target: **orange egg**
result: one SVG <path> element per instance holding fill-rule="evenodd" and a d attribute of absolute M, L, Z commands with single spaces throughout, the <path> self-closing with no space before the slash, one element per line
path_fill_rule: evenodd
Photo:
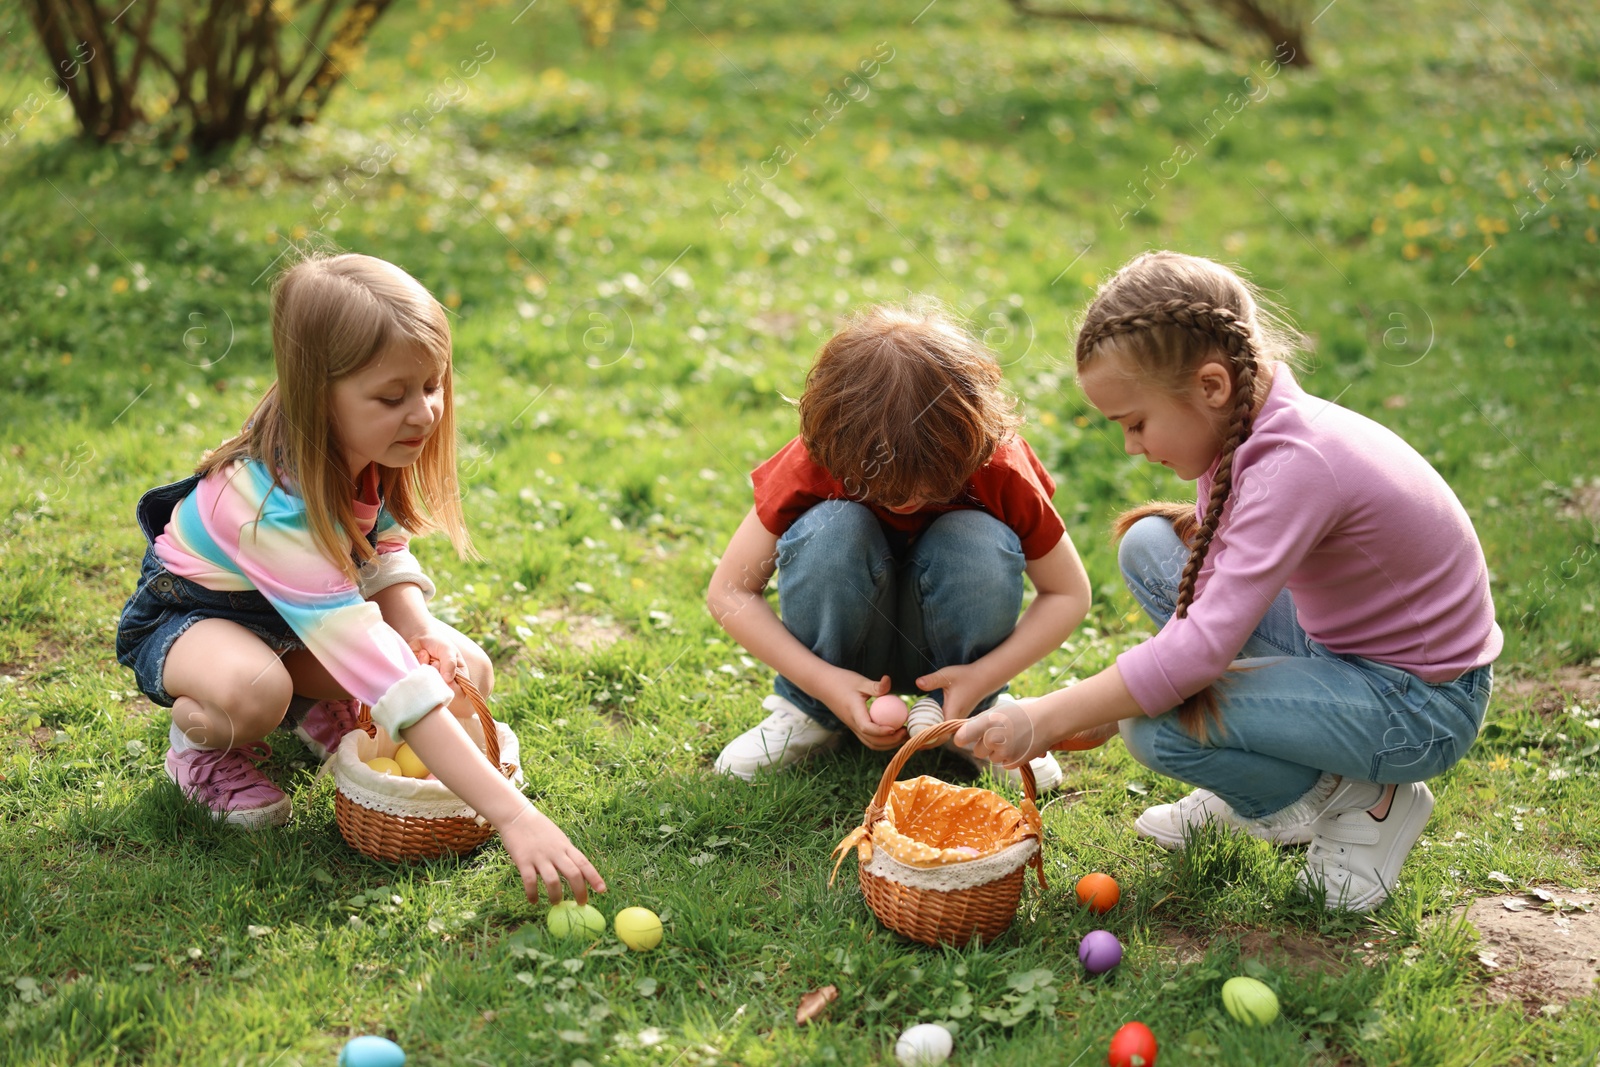
<path fill-rule="evenodd" d="M 1086 906 L 1095 914 L 1105 914 L 1120 900 L 1120 889 L 1117 882 L 1107 874 L 1095 872 L 1085 875 L 1076 883 L 1076 893 L 1080 904 Z"/>

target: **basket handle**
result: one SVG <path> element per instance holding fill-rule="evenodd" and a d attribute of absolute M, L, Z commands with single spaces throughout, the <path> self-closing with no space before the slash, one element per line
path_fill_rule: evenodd
<path fill-rule="evenodd" d="M 921 749 L 936 747 L 955 734 L 966 720 L 956 718 L 928 728 L 909 738 L 892 759 L 884 771 L 876 792 L 866 810 L 863 825 L 868 830 L 884 817 L 891 788 L 908 760 Z M 1036 782 L 1030 766 L 1025 762 L 1019 769 L 1023 785 L 1024 799 L 1023 814 L 1031 829 L 1042 838 L 1041 821 L 1036 805 Z"/>
<path fill-rule="evenodd" d="M 486 745 L 485 755 L 492 766 L 509 779 L 515 772 L 514 768 L 509 769 L 501 763 L 500 745 L 494 719 L 489 710 L 487 702 L 464 668 L 458 667 L 455 682 L 468 698 L 482 727 Z M 371 718 L 369 705 L 359 702 L 358 726 L 370 736 L 376 736 L 376 725 Z"/>
<path fill-rule="evenodd" d="M 505 773 L 500 760 L 500 746 L 494 720 L 489 710 L 487 702 L 464 668 L 458 666 L 455 681 L 467 696 L 483 729 L 486 745 L 485 755 L 492 766 Z"/>

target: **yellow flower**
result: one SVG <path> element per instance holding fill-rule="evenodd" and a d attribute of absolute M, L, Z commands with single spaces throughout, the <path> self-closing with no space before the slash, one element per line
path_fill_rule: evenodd
<path fill-rule="evenodd" d="M 125 277 L 119 276 L 113 282 L 111 288 L 112 292 L 116 294 L 121 294 L 126 292 L 129 287 L 129 282 Z"/>

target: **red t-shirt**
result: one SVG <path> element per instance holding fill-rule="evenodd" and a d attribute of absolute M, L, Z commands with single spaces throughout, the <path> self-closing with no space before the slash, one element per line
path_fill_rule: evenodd
<path fill-rule="evenodd" d="M 890 535 L 892 548 L 903 549 L 942 513 L 958 510 L 982 510 L 1004 523 L 1018 534 L 1026 560 L 1038 559 L 1056 547 L 1066 530 L 1051 501 L 1056 485 L 1028 444 L 1021 437 L 1013 437 L 997 449 L 992 458 L 971 477 L 962 494 L 947 503 L 930 505 L 913 513 L 901 514 L 864 502 Z M 752 473 L 755 508 L 763 527 L 780 538 L 803 513 L 824 500 L 855 499 L 838 480 L 812 458 L 798 435 Z"/>

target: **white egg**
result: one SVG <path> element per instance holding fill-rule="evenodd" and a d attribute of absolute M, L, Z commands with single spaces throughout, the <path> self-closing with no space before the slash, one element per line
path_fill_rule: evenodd
<path fill-rule="evenodd" d="M 895 1047 L 895 1056 L 904 1067 L 933 1067 L 944 1062 L 951 1054 L 953 1047 L 953 1038 L 949 1031 L 936 1024 L 919 1024 L 908 1029 L 900 1036 Z"/>

